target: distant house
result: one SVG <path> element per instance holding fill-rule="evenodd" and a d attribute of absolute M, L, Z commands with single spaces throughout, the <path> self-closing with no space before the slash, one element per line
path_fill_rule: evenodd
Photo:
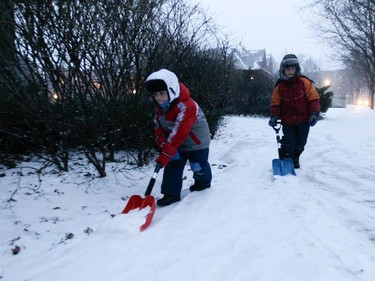
<path fill-rule="evenodd" d="M 235 61 L 235 65 L 237 69 L 248 70 L 252 70 L 255 74 L 260 72 L 267 76 L 274 77 L 273 70 L 274 66 L 273 65 L 273 60 L 271 56 L 266 54 L 266 49 L 258 50 L 247 50 L 243 48 L 241 50 L 233 47 L 232 52 Z"/>

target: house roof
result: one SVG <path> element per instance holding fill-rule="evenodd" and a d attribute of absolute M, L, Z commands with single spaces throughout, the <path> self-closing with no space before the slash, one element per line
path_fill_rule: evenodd
<path fill-rule="evenodd" d="M 232 53 L 235 60 L 235 65 L 237 69 L 248 70 L 261 70 L 268 73 L 268 74 L 272 75 L 271 56 L 266 54 L 266 49 L 256 50 L 247 50 L 243 48 L 241 49 L 233 48 Z"/>

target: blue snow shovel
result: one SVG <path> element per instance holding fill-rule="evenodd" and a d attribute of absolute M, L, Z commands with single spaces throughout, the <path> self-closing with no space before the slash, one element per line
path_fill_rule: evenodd
<path fill-rule="evenodd" d="M 282 126 L 280 122 L 278 122 L 279 126 L 271 127 L 275 130 L 276 134 L 276 138 L 278 146 L 278 151 L 279 159 L 273 159 L 272 161 L 273 175 L 276 176 L 296 175 L 294 168 L 293 160 L 290 158 L 285 158 L 281 160 L 281 141 L 279 132 Z"/>

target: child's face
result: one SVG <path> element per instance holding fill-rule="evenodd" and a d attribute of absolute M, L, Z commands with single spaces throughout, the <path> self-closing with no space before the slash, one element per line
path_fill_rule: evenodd
<path fill-rule="evenodd" d="M 166 102 L 169 98 L 167 91 L 162 91 L 158 92 L 153 92 L 154 99 L 160 104 L 162 104 Z"/>
<path fill-rule="evenodd" d="M 286 66 L 288 67 L 284 67 L 284 73 L 287 78 L 291 78 L 294 77 L 294 76 L 296 72 L 296 66 Z"/>

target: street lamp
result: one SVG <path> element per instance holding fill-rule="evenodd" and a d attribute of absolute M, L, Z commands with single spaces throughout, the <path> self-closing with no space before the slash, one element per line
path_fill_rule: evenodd
<path fill-rule="evenodd" d="M 323 86 L 327 87 L 331 85 L 331 83 L 330 79 L 325 79 L 323 83 Z"/>

